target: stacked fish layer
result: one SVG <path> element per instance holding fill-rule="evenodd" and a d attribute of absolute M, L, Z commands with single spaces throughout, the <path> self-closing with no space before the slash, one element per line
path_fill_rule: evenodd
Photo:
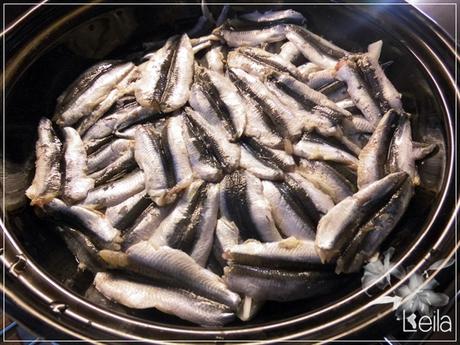
<path fill-rule="evenodd" d="M 412 141 L 410 114 L 404 112 L 400 94 L 391 83 L 379 62 L 381 42 L 370 45 L 367 52 L 356 53 L 348 52 L 305 28 L 305 19 L 298 11 L 282 11 L 246 14 L 228 20 L 209 35 L 192 39 L 186 34 L 169 38 L 161 48 L 146 55 L 140 64 L 124 61 L 104 61 L 90 68 L 68 87 L 58 99 L 53 121 L 42 117 L 38 129 L 35 178 L 25 195 L 54 222 L 81 266 L 95 273 L 94 286 L 107 298 L 130 308 L 154 308 L 204 326 L 222 326 L 236 317 L 246 321 L 254 316 L 265 301 L 286 301 L 307 298 L 330 292 L 345 278 L 340 273 L 356 272 L 374 255 L 402 217 L 420 180 L 415 163 L 434 150 L 434 146 Z"/>

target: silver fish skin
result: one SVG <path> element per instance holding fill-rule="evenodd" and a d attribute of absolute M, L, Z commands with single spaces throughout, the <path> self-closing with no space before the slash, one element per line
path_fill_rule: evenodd
<path fill-rule="evenodd" d="M 139 66 L 140 76 L 134 87 L 134 92 L 136 99 L 141 106 L 148 108 L 155 112 L 160 112 L 160 106 L 161 98 L 168 75 L 172 57 L 176 48 L 177 36 L 173 36 L 167 40 L 165 44 L 159 49 L 150 55 L 149 60 Z"/>
<path fill-rule="evenodd" d="M 385 163 L 393 133 L 394 131 L 399 117 L 395 110 L 389 110 L 381 119 L 365 147 L 361 151 L 358 158 L 357 181 L 358 188 L 360 189 L 382 178 L 385 173 Z"/>
<path fill-rule="evenodd" d="M 339 115 L 350 118 L 352 116 L 350 112 L 342 108 L 337 106 L 335 102 L 329 100 L 327 96 L 311 88 L 307 85 L 285 74 L 273 72 L 266 76 L 266 78 L 299 102 L 303 105 L 306 110 L 310 110 L 315 106 L 319 106 L 327 108 Z"/>
<path fill-rule="evenodd" d="M 337 79 L 346 83 L 348 93 L 358 109 L 359 109 L 367 120 L 374 126 L 376 126 L 382 114 L 378 106 L 366 87 L 365 83 L 360 76 L 355 63 L 349 60 L 339 61 L 336 67 L 336 77 Z"/>
<path fill-rule="evenodd" d="M 137 193 L 118 204 L 107 208 L 105 212 L 105 215 L 109 222 L 115 227 L 117 223 L 125 217 L 133 207 L 134 207 L 143 199 L 147 197 L 145 191 L 140 191 L 142 192 Z"/>
<path fill-rule="evenodd" d="M 413 195 L 413 187 L 408 177 L 386 204 L 368 221 L 364 225 L 360 227 L 357 233 L 345 248 L 343 252 L 337 260 L 336 269 L 336 273 L 349 273 L 356 272 L 360 270 L 365 260 L 369 260 L 377 251 L 383 242 L 395 227 L 405 212 Z"/>
<path fill-rule="evenodd" d="M 314 297 L 320 295 L 329 293 L 336 289 L 340 280 L 333 272 L 309 271 L 291 271 L 239 265 L 232 265 L 224 268 L 224 280 L 230 289 L 246 296 L 249 296 L 257 300 L 290 301 Z"/>
<path fill-rule="evenodd" d="M 125 139 L 116 139 L 111 142 L 97 151 L 87 156 L 87 165 L 88 173 L 90 174 L 103 169 L 112 162 L 121 156 L 128 151 L 132 150 L 134 145 L 134 141 Z"/>
<path fill-rule="evenodd" d="M 41 118 L 38 127 L 38 139 L 35 148 L 36 153 L 35 170 L 35 175 L 32 183 L 25 193 L 27 197 L 31 200 L 31 205 L 37 205 L 41 206 L 51 200 L 58 195 L 61 188 L 61 175 L 60 170 L 61 150 L 62 144 L 54 132 L 51 121 L 46 118 Z"/>
<path fill-rule="evenodd" d="M 131 246 L 127 251 L 129 266 L 148 276 L 151 269 L 154 276 L 158 274 L 168 276 L 175 280 L 179 286 L 190 290 L 204 297 L 226 305 L 235 311 L 240 301 L 240 297 L 235 293 L 229 290 L 225 285 L 220 277 L 207 270 L 194 261 L 191 257 L 181 251 L 167 247 L 161 247 L 157 249 L 148 242 L 144 241 Z"/>
<path fill-rule="evenodd" d="M 345 133 L 360 134 L 360 133 L 371 134 L 375 131 L 375 126 L 362 116 L 358 115 L 352 115 L 354 116 L 350 119 L 345 119 L 342 123 L 343 128 Z"/>
<path fill-rule="evenodd" d="M 167 146 L 165 149 L 169 151 L 170 156 L 174 171 L 175 182 L 176 184 L 174 188 L 180 190 L 186 187 L 191 183 L 193 176 L 193 172 L 189 160 L 187 149 L 182 130 L 183 126 L 183 115 L 177 115 L 179 116 L 170 117 L 167 121 L 165 126 L 163 135 L 167 142 Z"/>
<path fill-rule="evenodd" d="M 361 69 L 367 71 L 371 72 L 372 79 L 374 79 L 377 83 L 376 88 L 381 95 L 382 98 L 388 103 L 388 107 L 393 109 L 399 113 L 404 112 L 401 99 L 402 95 L 397 90 L 388 78 L 385 73 L 382 67 L 378 61 L 378 57 L 374 56 L 369 53 L 365 54 L 361 54 L 358 60 Z"/>
<path fill-rule="evenodd" d="M 173 201 L 168 195 L 168 187 L 170 187 L 170 182 L 168 179 L 168 172 L 165 166 L 165 161 L 163 157 L 163 150 L 160 137 L 147 127 L 142 126 L 137 130 L 135 135 L 134 154 L 136 162 L 144 173 L 145 183 L 145 187 L 148 194 L 157 205 L 161 206 Z"/>
<path fill-rule="evenodd" d="M 227 66 L 230 68 L 236 68 L 241 69 L 252 75 L 255 75 L 262 79 L 264 75 L 272 71 L 276 71 L 280 73 L 285 73 L 289 74 L 295 78 L 302 80 L 303 76 L 297 69 L 295 65 L 284 59 L 278 55 L 270 53 L 262 49 L 254 47 L 241 47 L 230 52 L 227 57 Z"/>
<path fill-rule="evenodd" d="M 124 232 L 123 239 L 122 248 L 126 250 L 131 246 L 139 242 L 148 240 L 151 237 L 158 227 L 163 219 L 171 212 L 170 207 L 159 207 L 152 203 L 142 212 L 135 223 L 131 227 Z"/>
<path fill-rule="evenodd" d="M 269 166 L 263 163 L 264 161 L 259 160 L 252 152 L 244 147 L 241 147 L 241 152 L 240 167 L 248 171 L 258 177 L 258 178 L 270 180 L 281 180 L 284 175 L 282 170 L 276 167 Z"/>
<path fill-rule="evenodd" d="M 280 58 L 291 63 L 295 65 L 299 63 L 299 61 L 302 61 L 303 57 L 301 53 L 297 48 L 292 42 L 288 41 L 281 46 L 280 51 L 278 54 Z M 302 79 L 306 78 L 306 74 L 299 71 L 302 77 Z"/>
<path fill-rule="evenodd" d="M 264 146 L 262 142 L 257 139 L 249 137 L 244 137 L 241 141 L 241 146 L 249 150 L 258 160 L 262 162 L 266 165 L 271 167 L 280 169 L 286 172 L 293 171 L 296 165 L 294 160 L 292 156 L 285 151 Z"/>
<path fill-rule="evenodd" d="M 286 38 L 296 45 L 296 46 L 308 60 L 324 68 L 334 67 L 338 60 L 348 55 L 349 53 L 326 40 L 302 27 L 294 25 L 290 25 L 286 33 Z"/>
<path fill-rule="evenodd" d="M 260 180 L 247 172 L 237 171 L 232 174 L 225 177 L 221 184 L 220 197 L 220 207 L 221 215 L 229 221 L 233 221 L 238 228 L 241 238 L 245 239 L 250 238 L 259 238 L 265 241 L 276 241 L 281 239 L 281 236 L 276 228 L 271 212 L 270 206 L 263 194 L 262 185 Z"/>
<path fill-rule="evenodd" d="M 209 151 L 204 142 L 200 138 L 199 133 L 192 133 L 190 127 L 182 120 L 182 131 L 190 163 L 194 176 L 195 176 L 205 181 L 212 182 L 217 182 L 221 180 L 223 175 L 222 168 L 213 155 Z"/>
<path fill-rule="evenodd" d="M 112 162 L 102 169 L 89 175 L 89 177 L 93 179 L 96 187 L 115 179 L 135 168 L 137 165 L 134 156 L 134 150 L 127 150 L 124 154 L 117 158 Z"/>
<path fill-rule="evenodd" d="M 205 66 L 209 69 L 223 76 L 226 68 L 224 63 L 224 59 L 226 55 L 224 51 L 224 47 L 222 46 L 214 46 L 205 54 L 204 58 Z"/>
<path fill-rule="evenodd" d="M 277 227 L 282 234 L 287 237 L 293 236 L 298 239 L 305 240 L 311 240 L 315 238 L 315 231 L 313 221 L 305 214 L 300 215 L 296 212 L 299 208 L 291 197 L 283 195 L 283 193 L 276 187 L 278 186 L 269 181 L 263 181 L 263 192 L 265 197 L 270 203 L 273 218 Z"/>
<path fill-rule="evenodd" d="M 97 290 L 106 297 L 130 308 L 139 309 L 154 308 L 166 313 L 174 315 L 180 318 L 202 326 L 215 327 L 220 327 L 233 320 L 235 315 L 226 307 L 218 303 L 211 301 L 186 290 L 138 282 L 127 279 L 121 276 L 103 272 L 98 272 L 95 277 L 94 284 Z"/>
<path fill-rule="evenodd" d="M 246 113 L 245 109 L 242 105 L 243 101 L 236 88 L 227 78 L 213 71 L 197 66 L 195 69 L 195 82 L 192 87 L 191 96 L 189 101 L 194 110 L 198 112 L 213 126 L 223 128 L 227 135 L 228 140 L 234 142 L 242 135 L 246 124 Z"/>
<path fill-rule="evenodd" d="M 305 194 L 310 198 L 314 205 L 317 211 L 324 215 L 334 206 L 334 202 L 330 196 L 319 188 L 315 186 L 315 184 L 297 172 L 292 173 L 287 173 L 286 178 L 294 180 L 300 188 L 302 188 Z"/>
<path fill-rule="evenodd" d="M 218 218 L 215 233 L 215 237 L 213 247 L 213 253 L 215 257 L 223 267 L 227 264 L 223 257 L 224 252 L 231 248 L 239 243 L 239 232 L 237 226 L 232 222 L 224 218 Z"/>
<path fill-rule="evenodd" d="M 263 12 L 253 11 L 255 12 L 246 13 L 239 16 L 239 18 L 249 21 L 259 23 L 263 23 L 277 21 L 287 20 L 290 22 L 295 22 L 299 24 L 305 23 L 306 21 L 305 17 L 300 13 L 296 11 L 291 9 L 285 10 L 279 10 L 275 11 L 271 10 Z"/>
<path fill-rule="evenodd" d="M 87 175 L 87 155 L 82 141 L 76 130 L 71 127 L 65 127 L 63 130 L 65 140 L 64 145 L 65 178 L 64 180 L 63 199 L 72 204 L 84 199 L 87 195 L 89 190 L 94 189 L 95 180 Z"/>
<path fill-rule="evenodd" d="M 264 196 L 263 191 L 262 182 L 255 176 L 247 172 L 244 173 L 247 185 L 246 194 L 249 207 L 249 212 L 253 222 L 256 226 L 256 229 L 262 241 L 269 242 L 281 240 L 281 236 L 277 229 L 271 212 L 271 208 L 269 203 Z"/>
<path fill-rule="evenodd" d="M 411 177 L 412 183 L 416 186 L 420 184 L 420 178 L 418 174 L 415 162 L 415 156 L 413 152 L 413 146 L 411 126 L 410 121 L 407 115 L 402 115 L 399 120 L 398 124 L 393 136 L 392 142 L 390 146 L 388 161 L 388 168 L 389 172 L 404 171 Z"/>
<path fill-rule="evenodd" d="M 258 140 L 266 146 L 273 148 L 281 148 L 283 145 L 283 138 L 276 131 L 273 127 L 271 122 L 267 122 L 266 118 L 262 109 L 259 104 L 258 104 L 248 96 L 242 95 L 244 101 L 244 105 L 247 109 L 247 121 L 244 133 L 245 136 L 257 138 Z"/>
<path fill-rule="evenodd" d="M 189 108 L 185 108 L 187 121 L 191 123 L 200 133 L 203 137 L 201 139 L 205 141 L 211 152 L 226 172 L 230 172 L 238 167 L 240 158 L 240 150 L 239 145 L 232 143 L 227 140 L 225 131 L 220 126 L 213 126 L 205 120 L 201 114 Z"/>
<path fill-rule="evenodd" d="M 336 258 L 343 248 L 346 243 L 353 237 L 362 220 L 382 204 L 388 196 L 392 195 L 403 182 L 407 178 L 407 174 L 403 172 L 398 172 L 389 175 L 375 182 L 360 190 L 353 195 L 343 200 L 328 212 L 320 221 L 317 228 L 317 234 L 315 242 L 317 251 L 323 262 L 329 262 Z"/>
<path fill-rule="evenodd" d="M 198 227 L 196 236 L 197 238 L 190 253 L 190 255 L 200 266 L 205 267 L 212 249 L 215 229 L 216 228 L 219 204 L 219 187 L 218 183 L 213 185 L 209 185 L 206 195 L 206 199 L 203 203 L 203 209 L 200 216 L 200 221 Z"/>
<path fill-rule="evenodd" d="M 134 171 L 120 179 L 105 185 L 96 188 L 90 191 L 85 199 L 80 203 L 86 207 L 91 207 L 96 209 L 100 209 L 116 205 L 133 195 L 137 194 L 145 189 L 145 182 L 144 173 L 140 170 L 134 170 Z"/>
<path fill-rule="evenodd" d="M 270 43 L 281 41 L 285 39 L 287 29 L 287 25 L 283 24 L 279 24 L 268 28 L 242 31 L 238 31 L 222 27 L 215 29 L 213 33 L 218 36 L 222 38 L 226 43 L 229 47 L 252 46 L 256 46 L 260 44 L 265 42 Z"/>
<path fill-rule="evenodd" d="M 316 136 L 305 134 L 299 142 L 293 145 L 293 154 L 311 160 L 321 160 L 338 162 L 345 165 L 353 170 L 356 170 L 358 165 L 358 159 L 350 153 L 329 144 L 325 141 L 320 139 L 318 141 Z"/>
<path fill-rule="evenodd" d="M 82 207 L 77 205 L 73 206 L 67 206 L 62 200 L 55 198 L 44 206 L 44 211 L 55 220 L 75 229 L 80 231 L 87 236 L 88 236 L 93 243 L 100 248 L 119 250 L 121 239 L 120 232 L 112 226 L 102 213 Z"/>
<path fill-rule="evenodd" d="M 264 243 L 254 240 L 248 240 L 244 243 L 232 246 L 225 251 L 224 255 L 225 259 L 231 261 L 231 264 L 237 264 L 270 268 L 300 269 L 309 270 L 322 270 L 325 266 L 323 265 L 319 256 L 316 252 L 314 241 L 308 240 L 301 240 L 294 237 L 290 237 L 277 242 Z"/>
<path fill-rule="evenodd" d="M 166 83 L 162 95 L 160 105 L 160 110 L 165 113 L 174 111 L 180 108 L 188 101 L 190 93 L 190 88 L 193 81 L 193 71 L 194 55 L 190 41 L 190 40 L 186 34 L 183 34 L 180 38 L 169 69 Z"/>
<path fill-rule="evenodd" d="M 335 69 L 333 68 L 328 68 L 326 69 L 312 72 L 308 75 L 308 79 L 306 84 L 311 88 L 316 90 L 335 81 Z"/>
<path fill-rule="evenodd" d="M 53 119 L 60 126 L 71 126 L 81 119 L 89 115 L 94 111 L 102 115 L 116 100 L 113 96 L 114 92 L 119 95 L 117 83 L 118 84 L 131 73 L 136 68 L 134 64 L 130 62 L 122 64 L 116 65 L 102 73 L 81 94 L 64 108 L 60 112 L 56 113 Z"/>
<path fill-rule="evenodd" d="M 262 110 L 265 117 L 268 117 L 272 123 L 272 127 L 275 127 L 278 133 L 284 137 L 290 139 L 294 139 L 300 136 L 303 126 L 302 122 L 298 118 L 293 112 L 283 105 L 281 101 L 266 88 L 262 81 L 240 69 L 233 68 L 229 70 L 230 72 L 230 78 L 240 91 L 241 92 L 254 99 L 255 103 L 258 103 Z"/>
<path fill-rule="evenodd" d="M 324 162 L 320 161 L 314 161 L 305 159 L 301 159 L 297 173 L 315 185 L 319 189 L 325 192 L 332 199 L 335 204 L 350 196 L 354 193 L 354 187 L 346 178 L 341 175 L 334 169 Z"/>
<path fill-rule="evenodd" d="M 86 270 L 96 273 L 106 268 L 105 262 L 99 257 L 98 253 L 99 251 L 89 239 L 89 238 L 78 231 L 73 229 L 69 227 L 57 227 L 60 233 L 65 242 L 67 247 L 75 257 L 78 263 L 79 269 Z"/>
<path fill-rule="evenodd" d="M 116 101 L 121 99 L 133 91 L 133 86 L 138 78 L 139 72 L 135 66 L 130 72 L 115 85 L 115 88 L 110 91 L 103 100 L 99 103 L 95 109 L 81 119 L 78 123 L 77 129 L 78 133 L 82 136 L 111 108 Z"/>
<path fill-rule="evenodd" d="M 61 113 L 87 89 L 99 76 L 108 71 L 121 62 L 118 60 L 105 60 L 107 61 L 102 61 L 94 65 L 89 68 L 84 72 L 66 88 L 62 94 L 57 98 L 56 110 L 55 112 L 56 116 Z"/>
<path fill-rule="evenodd" d="M 142 107 L 136 102 L 132 102 L 118 110 L 114 113 L 104 117 L 96 122 L 83 136 L 82 139 L 85 145 L 91 146 L 93 141 L 94 142 L 111 135 L 118 131 L 128 127 L 134 123 L 147 119 L 154 116 L 154 112 L 147 108 Z"/>
<path fill-rule="evenodd" d="M 206 186 L 204 182 L 200 180 L 196 180 L 190 184 L 190 185 L 178 201 L 174 209 L 161 223 L 153 233 L 149 240 L 155 247 L 166 246 L 164 245 L 173 246 L 173 242 L 179 242 L 174 244 L 180 246 L 185 244 L 183 237 L 181 240 L 180 236 L 186 236 L 185 230 L 193 220 L 195 229 L 200 215 L 201 205 L 205 196 Z"/>

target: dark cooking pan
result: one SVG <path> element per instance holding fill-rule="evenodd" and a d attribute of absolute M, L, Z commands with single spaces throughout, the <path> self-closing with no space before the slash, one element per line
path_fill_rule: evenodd
<path fill-rule="evenodd" d="M 246 323 L 236 321 L 222 329 L 205 329 L 155 311 L 134 312 L 109 303 L 84 297 L 92 279 L 91 273 L 78 273 L 75 260 L 50 224 L 37 217 L 23 196 L 33 173 L 33 154 L 39 117 L 52 115 L 56 98 L 69 83 L 86 68 L 101 59 L 125 56 L 139 52 L 143 41 L 159 40 L 191 28 L 201 13 L 199 6 L 170 5 L 158 6 L 131 6 L 111 5 L 89 6 L 52 5 L 39 7 L 5 34 L 5 139 L 4 156 L 6 171 L 4 187 L 6 191 L 3 234 L 5 241 L 2 256 L 6 271 L 4 286 L 7 300 L 16 305 L 15 314 L 19 319 L 26 314 L 40 320 L 44 336 L 67 338 L 99 339 L 198 340 L 233 340 L 328 339 L 348 336 L 390 314 L 392 305 L 368 305 L 374 299 L 361 290 L 360 275 L 351 276 L 337 293 L 320 298 L 289 303 L 267 303 L 256 318 Z M 407 213 L 382 248 L 395 247 L 394 261 L 402 268 L 412 267 L 405 279 L 390 287 L 385 293 L 390 293 L 403 283 L 417 270 L 422 271 L 435 261 L 453 255 L 457 247 L 453 222 L 457 195 L 454 184 L 454 110 L 457 102 L 454 68 L 458 61 L 452 42 L 446 34 L 413 7 L 404 5 L 334 5 L 330 6 L 310 5 L 289 6 L 304 14 L 312 31 L 318 32 L 349 50 L 363 50 L 370 43 L 380 39 L 384 41 L 382 61 L 394 60 L 387 74 L 404 96 L 404 108 L 414 114 L 413 127 L 415 140 L 435 141 L 440 149 L 420 166 L 422 185 L 418 188 Z M 254 5 L 245 10 L 276 7 Z M 243 10 L 243 5 L 232 6 L 233 11 Z M 217 14 L 221 6 L 210 6 Z"/>

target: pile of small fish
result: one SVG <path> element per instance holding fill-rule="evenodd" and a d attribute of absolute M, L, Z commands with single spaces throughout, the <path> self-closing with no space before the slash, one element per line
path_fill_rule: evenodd
<path fill-rule="evenodd" d="M 413 142 L 411 132 L 411 116 L 404 111 L 400 94 L 386 76 L 379 60 L 382 41 L 371 44 L 366 52 L 348 52 L 305 28 L 305 17 L 294 10 L 243 14 L 224 21 L 208 35 L 190 39 L 187 33 L 169 38 L 160 48 L 143 56 L 141 61 L 103 61 L 90 68 L 68 87 L 58 99 L 53 121 L 42 117 L 38 129 L 35 178 L 26 193 L 32 204 L 57 225 L 66 243 L 81 265 L 95 273 L 94 286 L 106 298 L 133 309 L 154 308 L 203 326 L 222 326 L 237 317 L 248 321 L 266 301 L 291 301 L 333 292 L 346 273 L 356 272 L 378 252 L 380 246 L 401 219 L 420 180 L 415 163 L 435 150 L 435 145 Z"/>

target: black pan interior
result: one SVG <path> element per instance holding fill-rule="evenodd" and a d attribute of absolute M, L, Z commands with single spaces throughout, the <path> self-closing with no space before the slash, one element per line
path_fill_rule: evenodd
<path fill-rule="evenodd" d="M 36 51 L 30 51 L 30 64 L 13 78 L 6 91 L 5 134 L 5 158 L 7 162 L 7 173 L 27 176 L 29 184 L 33 174 L 34 145 L 36 138 L 36 128 L 40 117 L 52 115 L 56 99 L 66 86 L 85 69 L 99 60 L 124 57 L 128 55 L 136 56 L 142 49 L 142 42 L 160 40 L 189 29 L 194 25 L 200 15 L 200 6 L 95 6 L 86 12 L 84 19 L 72 30 L 59 33 L 54 41 Z M 436 142 L 440 149 L 419 167 L 422 183 L 419 187 L 404 218 L 384 245 L 383 250 L 391 246 L 396 248 L 396 256 L 400 256 L 409 249 L 417 238 L 417 234 L 428 222 L 435 208 L 440 195 L 446 167 L 446 128 L 443 120 L 447 115 L 434 85 L 405 42 L 400 41 L 399 32 L 391 32 L 391 23 L 383 23 L 364 15 L 357 7 L 329 6 L 290 6 L 303 13 L 307 19 L 309 29 L 351 51 L 365 50 L 370 43 L 382 39 L 384 44 L 381 61 L 394 61 L 387 71 L 389 77 L 402 93 L 405 109 L 413 115 L 412 123 L 414 140 Z M 51 223 L 39 218 L 24 198 L 7 209 L 7 226 L 14 234 L 32 259 L 55 279 L 76 293 L 84 296 L 91 284 L 92 274 L 77 272 L 77 263 L 60 238 Z M 280 304 L 268 302 L 255 319 L 247 324 L 252 325 L 281 320 L 309 312 L 335 301 L 360 288 L 360 274 L 344 278 L 345 284 L 334 294 L 315 299 Z M 133 311 L 102 300 L 90 290 L 91 299 L 109 308 L 155 322 L 173 325 L 190 325 L 186 322 L 153 310 Z M 231 7 L 233 12 L 253 10 L 255 6 L 247 7 L 240 5 Z M 16 42 L 7 42 L 6 50 L 14 50 Z M 210 6 L 217 15 L 221 6 Z M 71 6 L 64 6 L 59 11 L 73 10 Z M 240 326 L 242 322 L 236 321 L 231 326 Z M 60 13 L 50 12 L 52 18 Z M 22 184 L 22 193 L 28 184 Z M 258 6 L 259 10 L 269 6 Z"/>

